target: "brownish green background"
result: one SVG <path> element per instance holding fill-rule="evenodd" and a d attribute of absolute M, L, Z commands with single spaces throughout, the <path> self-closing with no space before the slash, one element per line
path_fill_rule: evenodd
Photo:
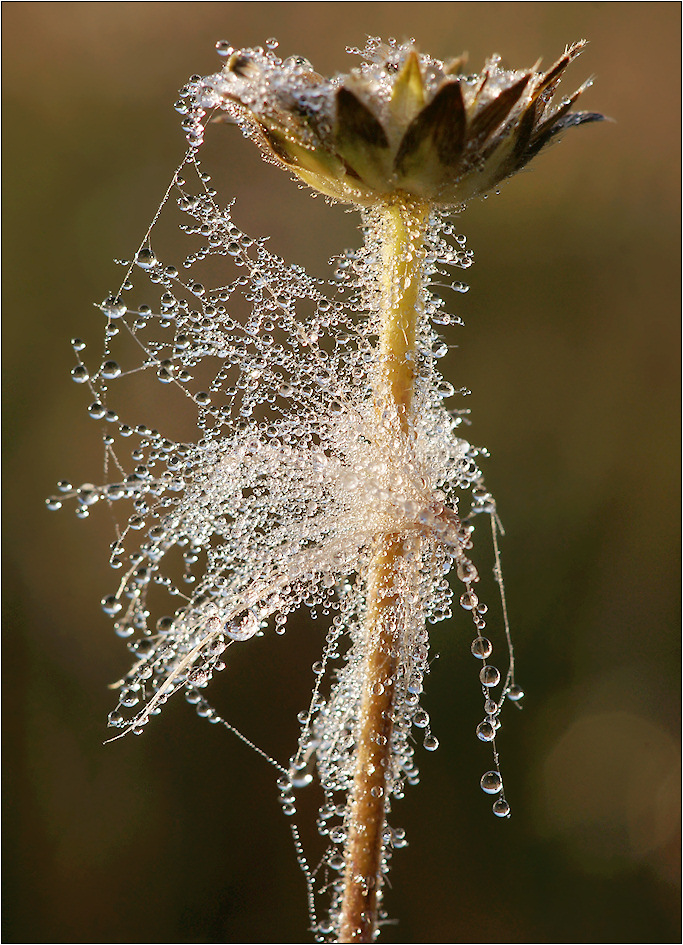
<path fill-rule="evenodd" d="M 304 54 L 324 73 L 348 68 L 345 44 L 362 45 L 366 35 L 414 36 L 424 50 L 444 59 L 467 48 L 474 70 L 494 51 L 515 68 L 553 60 L 570 40 L 591 40 L 562 90 L 597 76 L 583 103 L 616 119 L 575 131 L 495 196 L 472 205 L 460 221 L 478 260 L 466 276 L 472 291 L 453 301 L 468 326 L 453 332 L 446 371 L 456 385 L 471 388 L 472 440 L 492 450 L 486 473 L 508 530 L 503 556 L 526 710 L 508 712 L 500 744 L 513 819 L 496 822 L 477 784 L 491 757 L 473 733 L 482 709 L 464 616 L 433 630 L 434 664 L 425 699 L 442 746 L 434 756 L 419 752 L 423 780 L 395 810 L 393 821 L 406 827 L 410 846 L 396 854 L 387 904 L 398 923 L 383 930 L 384 942 L 670 942 L 678 940 L 679 307 L 679 3 L 32 3 L 3 3 L 4 180 L 5 582 L 4 659 L 5 781 L 4 942 L 300 942 L 308 940 L 303 886 L 269 768 L 226 733 L 203 723 L 180 698 L 140 737 L 102 747 L 112 695 L 106 687 L 129 662 L 98 602 L 115 584 L 105 558 L 111 534 L 104 508 L 80 523 L 69 510 L 48 514 L 42 502 L 59 478 L 98 479 L 101 459 L 97 425 L 86 418 L 87 394 L 69 380 L 71 335 L 97 341 L 101 324 L 93 307 L 121 277 L 111 260 L 135 250 L 185 145 L 172 104 L 188 75 L 216 70 L 215 40 L 249 46 L 278 36 L 283 54 Z M 237 195 L 237 219 L 253 235 L 272 234 L 272 248 L 320 273 L 328 256 L 355 241 L 352 216 L 311 198 L 258 156 L 233 128 L 218 127 L 225 142 L 216 171 L 224 200 Z M 221 712 L 282 761 L 291 753 L 324 630 L 304 623 L 241 650 L 210 694 Z"/>

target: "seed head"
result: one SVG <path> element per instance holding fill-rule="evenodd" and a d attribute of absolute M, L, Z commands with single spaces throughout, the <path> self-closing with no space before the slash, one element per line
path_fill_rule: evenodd
<path fill-rule="evenodd" d="M 266 157 L 289 169 L 316 190 L 340 201 L 368 207 L 400 195 L 444 207 L 455 206 L 490 190 L 522 168 L 563 129 L 603 118 L 598 113 L 570 111 L 590 80 L 568 97 L 553 103 L 554 95 L 567 65 L 581 53 L 585 40 L 571 45 L 548 71 L 500 69 L 498 56 L 491 57 L 480 74 L 462 74 L 465 56 L 445 63 L 418 52 L 412 42 L 390 45 L 371 40 L 362 54 L 363 62 L 347 74 L 327 79 L 315 72 L 310 62 L 297 56 L 282 60 L 271 50 L 253 49 L 231 50 L 224 71 L 203 79 L 200 101 L 204 107 L 219 108 L 254 138 Z"/>

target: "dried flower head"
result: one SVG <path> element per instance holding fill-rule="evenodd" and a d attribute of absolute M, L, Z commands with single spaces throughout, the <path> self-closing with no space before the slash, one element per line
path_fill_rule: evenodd
<path fill-rule="evenodd" d="M 501 69 L 499 55 L 489 58 L 481 75 L 461 74 L 465 56 L 445 63 L 418 52 L 412 42 L 391 46 L 372 40 L 363 52 L 364 62 L 348 74 L 327 79 L 316 73 L 308 61 L 297 56 L 282 60 L 269 49 L 219 49 L 229 59 L 222 72 L 204 79 L 203 106 L 220 108 L 253 136 L 266 156 L 289 168 L 309 185 L 336 200 L 366 206 L 396 194 L 445 206 L 458 205 L 490 190 L 523 167 L 563 129 L 603 118 L 598 113 L 569 111 L 590 82 L 556 104 L 552 100 L 566 67 L 581 51 L 586 41 L 574 43 L 548 71 Z"/>

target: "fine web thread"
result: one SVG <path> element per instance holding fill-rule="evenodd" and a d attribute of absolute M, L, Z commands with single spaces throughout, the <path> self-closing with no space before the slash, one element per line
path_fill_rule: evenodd
<path fill-rule="evenodd" d="M 116 526 L 109 564 L 123 575 L 101 605 L 134 658 L 132 668 L 115 684 L 120 700 L 108 717 L 114 740 L 130 732 L 140 735 L 173 695 L 181 691 L 200 717 L 222 725 L 277 770 L 282 812 L 294 819 L 298 794 L 315 781 L 323 795 L 317 826 L 323 850 L 308 862 L 297 823 L 290 821 L 297 859 L 305 877 L 311 926 L 317 941 L 332 941 L 339 906 L 346 826 L 345 806 L 353 775 L 356 726 L 362 682 L 365 581 L 377 534 L 401 534 L 406 574 L 418 599 L 406 610 L 407 630 L 400 657 L 388 793 L 395 800 L 420 779 L 413 746 L 417 734 L 430 752 L 439 746 L 420 699 L 431 662 L 427 626 L 453 617 L 454 588 L 446 577 L 452 571 L 462 587 L 460 605 L 472 618 L 486 715 L 476 735 L 492 746 L 494 765 L 481 779 L 484 792 L 495 797 L 494 814 L 508 816 L 495 741 L 504 700 L 519 698 L 497 536 L 502 530 L 479 465 L 488 454 L 461 436 L 468 411 L 446 407 L 448 398 L 465 395 L 442 377 L 438 363 L 450 350 L 438 330 L 463 324 L 431 290 L 444 283 L 462 294 L 468 287 L 451 279 L 451 271 L 471 266 L 472 255 L 450 217 L 433 212 L 425 225 L 425 284 L 419 298 L 414 437 L 408 442 L 399 435 L 400 418 L 388 412 L 378 419 L 369 391 L 377 368 L 376 344 L 383 283 L 378 267 L 383 227 L 377 213 L 364 212 L 364 245 L 335 257 L 333 279 L 318 280 L 269 251 L 265 240 L 248 237 L 234 222 L 231 203 L 223 207 L 193 147 L 178 167 L 133 258 L 120 261 L 125 273 L 119 289 L 96 307 L 105 329 L 102 355 L 89 365 L 85 342 L 75 338 L 73 379 L 91 391 L 90 417 L 100 425 L 105 453 L 102 484 L 60 482 L 50 509 L 70 500 L 83 520 L 100 504 L 109 508 Z M 288 763 L 282 765 L 217 713 L 204 696 L 206 688 L 223 669 L 232 646 L 251 646 L 267 632 L 284 633 L 291 614 L 303 606 L 329 627 L 308 708 L 300 714 L 300 740 Z M 480 577 L 470 558 L 474 521 L 483 513 L 490 516 L 509 667 L 504 680 L 488 660 L 492 644 L 483 635 L 488 611 L 474 590 Z M 189 251 L 178 265 L 161 262 L 165 210 L 185 235 Z M 385 825 L 384 862 L 407 843 L 402 827 Z M 133 410 L 148 413 L 138 421 L 126 419 Z M 465 516 L 458 509 L 469 500 L 471 508 Z"/>

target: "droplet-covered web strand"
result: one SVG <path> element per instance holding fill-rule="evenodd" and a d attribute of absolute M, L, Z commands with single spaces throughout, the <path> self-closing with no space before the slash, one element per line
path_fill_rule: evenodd
<path fill-rule="evenodd" d="M 429 625 L 452 617 L 453 593 L 473 622 L 472 654 L 478 667 L 485 712 L 475 734 L 493 747 L 493 765 L 480 779 L 498 817 L 509 816 L 495 744 L 503 703 L 519 700 L 498 544 L 501 523 L 478 463 L 485 454 L 459 435 L 466 412 L 446 405 L 456 392 L 437 367 L 448 349 L 436 326 L 462 323 L 432 290 L 443 284 L 465 292 L 450 270 L 470 267 L 473 257 L 451 219 L 467 199 L 486 192 L 527 164 L 560 131 L 601 117 L 570 109 L 583 90 L 554 103 L 561 75 L 583 45 L 571 46 L 548 72 L 502 70 L 494 56 L 480 75 L 463 75 L 461 59 L 446 64 L 418 52 L 413 44 L 369 42 L 350 74 L 324 80 L 303 58 L 280 59 L 274 39 L 262 49 L 237 50 L 216 44 L 226 66 L 214 76 L 191 78 L 176 104 L 189 143 L 187 152 L 119 286 L 98 307 L 105 343 L 95 356 L 76 338 L 73 379 L 90 390 L 89 415 L 102 426 L 105 459 L 102 485 L 60 483 L 49 509 L 71 498 L 81 519 L 96 505 L 127 509 L 118 522 L 109 562 L 121 577 L 101 604 L 133 655 L 132 669 L 117 683 L 119 702 L 108 718 L 116 737 L 140 732 L 178 690 L 208 721 L 223 724 L 277 768 L 281 807 L 292 820 L 297 859 L 305 875 L 312 931 L 318 942 L 373 942 L 386 915 L 381 897 L 393 850 L 406 845 L 404 830 L 389 823 L 394 804 L 419 777 L 413 748 L 417 733 L 427 751 L 439 746 L 420 698 L 429 668 Z M 337 257 L 333 279 L 324 283 L 275 255 L 239 228 L 198 161 L 207 123 L 219 118 L 239 125 L 269 159 L 329 198 L 359 207 L 364 244 Z M 296 751 L 282 766 L 216 714 L 204 692 L 235 646 L 259 646 L 256 637 L 285 631 L 289 614 L 303 605 L 326 622 L 327 634 Z M 489 516 L 502 611 L 487 630 L 488 610 L 478 593 L 479 574 L 470 556 L 475 522 Z M 316 779 L 324 793 L 317 824 L 324 847 L 314 867 L 308 860 L 295 822 L 297 794 Z M 162 219 L 177 214 L 188 244 L 185 259 L 161 260 Z M 113 389 L 142 406 L 135 420 L 119 416 Z M 507 647 L 507 670 L 490 660 Z"/>

